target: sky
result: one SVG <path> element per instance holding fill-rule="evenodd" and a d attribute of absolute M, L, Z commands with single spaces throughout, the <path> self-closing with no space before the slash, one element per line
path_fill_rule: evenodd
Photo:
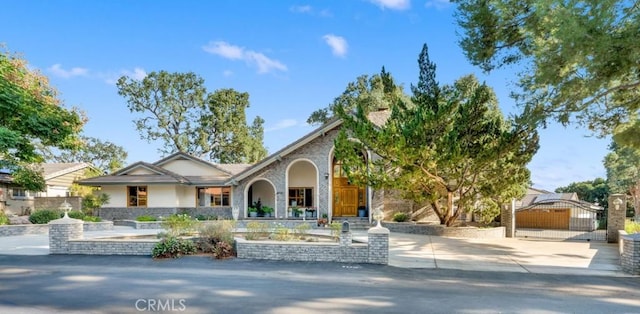
<path fill-rule="evenodd" d="M 123 147 L 128 153 L 127 165 L 138 161 L 154 162 L 162 157 L 158 151 L 159 143 L 149 143 L 141 139 L 124 98 L 118 95 L 115 82 L 123 75 L 139 80 L 152 71 L 193 72 L 203 78 L 208 91 L 227 88 L 249 93 L 251 102 L 246 115 L 250 123 L 257 115 L 266 120 L 264 142 L 269 152 L 274 152 L 315 129 L 305 122 L 313 111 L 325 107 L 344 91 L 346 86 L 360 76 L 378 74 L 383 66 L 409 92 L 410 85 L 417 83 L 418 73 L 417 59 L 423 45 L 428 44 L 430 59 L 437 64 L 437 80 L 442 84 L 450 84 L 464 75 L 473 74 L 495 89 L 504 115 L 515 114 L 519 111 L 508 94 L 514 87 L 516 70 L 507 68 L 486 74 L 469 63 L 458 44 L 461 32 L 454 19 L 455 7 L 446 0 L 417 0 L 239 1 L 158 0 L 68 1 L 3 0 L 1 13 L 0 41 L 9 51 L 19 53 L 31 66 L 47 76 L 66 107 L 76 107 L 85 112 L 89 120 L 83 129 L 85 135 L 110 141 Z M 602 163 L 610 140 L 596 138 L 584 127 L 552 125 L 540 131 L 540 149 L 529 165 L 533 187 L 552 191 L 569 183 L 607 176 Z"/>

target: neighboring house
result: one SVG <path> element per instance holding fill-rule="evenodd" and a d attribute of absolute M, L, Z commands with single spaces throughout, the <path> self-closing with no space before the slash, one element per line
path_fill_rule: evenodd
<path fill-rule="evenodd" d="M 577 193 L 554 193 L 542 190 L 533 189 L 529 189 L 528 193 L 523 199 L 516 202 L 516 228 L 552 229 L 578 231 L 591 231 L 598 228 L 598 221 L 602 216 L 604 212 L 604 208 L 596 204 L 592 204 L 588 202 L 579 200 Z"/>
<path fill-rule="evenodd" d="M 87 170 L 94 167 L 87 163 L 47 163 L 42 165 L 43 175 L 46 185 L 45 191 L 36 192 L 27 190 L 13 183 L 11 175 L 6 171 L 0 173 L 0 209 L 4 209 L 6 213 L 21 215 L 27 214 L 35 208 L 42 207 L 57 207 L 57 198 L 72 196 L 70 189 L 73 183 L 77 180 L 85 178 Z"/>
<path fill-rule="evenodd" d="M 382 208 L 384 203 L 384 192 L 350 184 L 339 162 L 334 156 L 334 141 L 342 124 L 342 120 L 334 119 L 254 165 L 215 164 L 181 153 L 176 153 L 154 163 L 138 162 L 109 175 L 79 180 L 78 184 L 100 187 L 102 192 L 110 195 L 110 201 L 99 210 L 99 216 L 108 219 L 132 219 L 140 215 L 164 216 L 180 212 L 188 213 L 193 216 L 202 215 L 216 215 L 220 217 L 232 217 L 233 209 L 237 209 L 239 218 L 249 217 L 248 209 L 257 203 L 274 208 L 274 218 L 287 218 L 295 215 L 294 209 L 301 209 L 311 219 L 325 214 L 329 217 L 354 217 L 364 213 L 365 217 L 371 217 L 372 208 Z M 379 111 L 371 114 L 370 119 L 378 124 L 385 123 L 388 112 Z M 362 152 L 363 158 L 371 158 L 370 154 Z"/>

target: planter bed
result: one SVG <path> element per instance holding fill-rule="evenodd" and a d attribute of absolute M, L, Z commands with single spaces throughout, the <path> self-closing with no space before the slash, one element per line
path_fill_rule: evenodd
<path fill-rule="evenodd" d="M 468 238 L 504 238 L 506 234 L 505 227 L 480 228 L 476 227 L 448 227 L 441 225 L 423 223 L 407 222 L 382 222 L 383 226 L 393 232 L 415 234 L 430 235 L 447 237 Z"/>

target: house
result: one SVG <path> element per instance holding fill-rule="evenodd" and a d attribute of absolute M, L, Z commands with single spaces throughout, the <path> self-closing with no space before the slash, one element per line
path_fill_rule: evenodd
<path fill-rule="evenodd" d="M 32 209 L 46 208 L 57 208 L 64 200 L 60 200 L 61 197 L 72 197 L 71 186 L 75 181 L 86 177 L 86 171 L 89 169 L 95 169 L 90 163 L 46 163 L 42 165 L 42 171 L 46 186 L 46 190 L 36 192 L 27 190 L 22 187 L 15 184 L 9 172 L 5 170 L 0 172 L 0 208 L 9 214 L 23 215 L 29 214 Z M 69 201 L 74 209 L 80 209 L 80 201 L 78 199 L 73 202 Z"/>
<path fill-rule="evenodd" d="M 371 216 L 371 209 L 384 207 L 384 192 L 350 184 L 338 160 L 334 156 L 334 141 L 342 124 L 341 120 L 333 119 L 254 165 L 234 164 L 214 164 L 183 153 L 176 153 L 153 163 L 138 162 L 109 175 L 79 180 L 80 185 L 100 187 L 102 192 L 110 195 L 110 201 L 99 209 L 99 215 L 106 219 L 133 219 L 141 215 L 165 216 L 175 213 L 187 213 L 193 216 L 204 215 L 214 215 L 231 218 L 236 210 L 239 218 L 249 217 L 249 208 L 258 204 L 274 208 L 274 218 L 288 218 L 297 216 L 296 210 L 302 211 L 299 215 L 313 219 L 326 215 L 329 219 L 337 217 L 355 217 L 359 215 Z M 383 124 L 389 112 L 373 112 L 369 118 Z M 368 152 L 363 152 L 362 158 L 372 158 Z"/>
<path fill-rule="evenodd" d="M 592 204 L 588 202 L 579 200 L 577 193 L 554 193 L 542 190 L 533 189 L 529 189 L 528 194 L 522 199 L 516 202 L 516 228 L 553 229 L 559 230 L 582 231 L 592 231 L 598 228 L 598 223 L 604 212 L 604 208 L 596 204 Z"/>

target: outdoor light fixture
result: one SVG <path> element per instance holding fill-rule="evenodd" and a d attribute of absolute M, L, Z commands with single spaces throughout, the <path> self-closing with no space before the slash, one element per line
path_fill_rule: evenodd
<path fill-rule="evenodd" d="M 374 220 L 378 221 L 376 227 L 381 227 L 381 221 L 384 217 L 384 214 L 380 208 L 379 208 L 375 210 L 373 216 Z"/>
<path fill-rule="evenodd" d="M 620 198 L 616 198 L 613 202 L 615 210 L 620 210 L 620 206 L 623 204 L 623 200 Z"/>
<path fill-rule="evenodd" d="M 329 177 L 329 173 L 325 173 L 324 175 L 325 179 L 328 179 Z"/>

